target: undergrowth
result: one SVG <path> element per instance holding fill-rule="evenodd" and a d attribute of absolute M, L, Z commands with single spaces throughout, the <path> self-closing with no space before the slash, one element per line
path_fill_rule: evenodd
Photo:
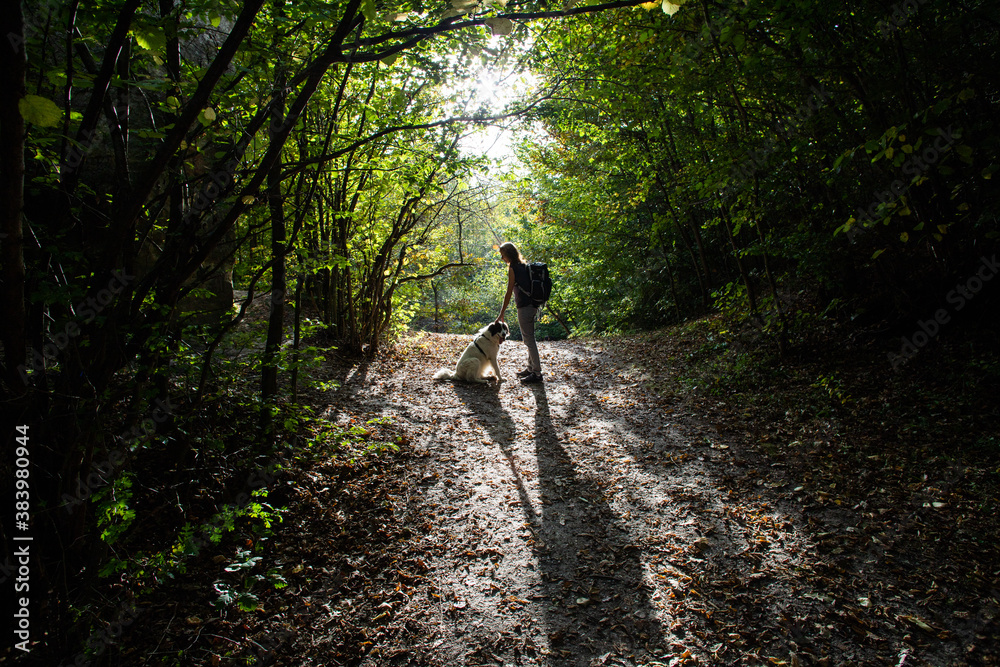
<path fill-rule="evenodd" d="M 116 641 L 109 628 L 119 633 L 136 619 L 137 609 L 193 580 L 207 582 L 199 595 L 210 596 L 219 614 L 255 611 L 264 593 L 287 586 L 283 572 L 268 564 L 271 541 L 287 515 L 292 471 L 334 461 L 338 469 L 338 485 L 364 473 L 373 461 L 396 454 L 402 438 L 386 419 L 337 425 L 315 414 L 313 408 L 283 399 L 269 407 L 277 431 L 270 435 L 260 432 L 257 363 L 237 354 L 240 344 L 235 338 L 231 354 L 221 354 L 207 391 L 196 397 L 198 353 L 193 346 L 172 369 L 165 417 L 146 424 L 138 437 L 111 439 L 108 450 L 95 452 L 95 472 L 83 495 L 68 498 L 67 505 L 88 502 L 96 536 L 92 556 L 67 599 L 67 615 L 73 626 L 67 637 L 41 650 L 56 660 L 98 660 Z M 282 355 L 283 365 L 299 365 L 306 388 L 326 393 L 340 384 L 318 372 L 328 351 L 306 347 L 299 356 Z M 193 571 L 207 568 L 216 572 L 193 578 Z M 124 424 L 112 427 L 117 432 L 128 432 Z"/>
<path fill-rule="evenodd" d="M 650 388 L 743 440 L 773 464 L 793 466 L 838 492 L 844 505 L 862 502 L 881 487 L 894 489 L 904 507 L 917 487 L 961 499 L 960 507 L 953 507 L 955 522 L 977 526 L 982 535 L 996 535 L 995 515 L 1000 508 L 1000 406 L 995 399 L 1000 389 L 1000 352 L 991 331 L 967 329 L 939 339 L 895 372 L 885 353 L 899 344 L 891 339 L 869 336 L 822 317 L 808 317 L 808 326 L 792 329 L 792 346 L 782 358 L 770 339 L 748 323 L 735 324 L 716 314 L 640 337 L 660 354 L 673 373 L 653 379 Z"/>

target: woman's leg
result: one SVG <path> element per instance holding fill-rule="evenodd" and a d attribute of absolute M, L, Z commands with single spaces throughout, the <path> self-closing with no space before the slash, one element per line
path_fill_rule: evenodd
<path fill-rule="evenodd" d="M 517 317 L 523 340 L 528 350 L 528 370 L 540 374 L 541 372 L 539 355 L 535 338 L 535 317 L 537 312 L 537 308 L 530 306 L 526 306 L 517 308 Z"/>

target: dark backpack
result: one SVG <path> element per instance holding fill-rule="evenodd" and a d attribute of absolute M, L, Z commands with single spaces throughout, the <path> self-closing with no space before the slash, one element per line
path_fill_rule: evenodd
<path fill-rule="evenodd" d="M 516 275 L 518 289 L 529 298 L 533 306 L 540 307 L 547 301 L 551 293 L 552 281 L 547 266 L 544 262 L 525 263 L 525 270 Z"/>

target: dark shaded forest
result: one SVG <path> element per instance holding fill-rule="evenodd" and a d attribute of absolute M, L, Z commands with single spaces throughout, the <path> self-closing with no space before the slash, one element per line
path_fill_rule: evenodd
<path fill-rule="evenodd" d="M 444 333 L 466 338 L 498 315 L 506 276 L 495 247 L 508 240 L 550 267 L 555 288 L 537 326 L 554 359 L 570 348 L 551 385 L 580 383 L 587 340 L 614 350 L 614 379 L 743 443 L 751 459 L 807 476 L 791 493 L 865 513 L 876 492 L 888 497 L 875 541 L 948 563 L 928 591 L 952 586 L 962 629 L 898 610 L 914 632 L 965 645 L 933 654 L 951 664 L 996 664 L 1000 587 L 995 553 L 1000 465 L 999 279 L 1000 17 L 994 3 L 913 0 L 846 5 L 804 0 L 563 3 L 505 0 L 274 2 L 44 0 L 12 3 L 0 15 L 0 321 L 4 561 L 0 578 L 15 630 L 0 656 L 47 664 L 310 664 L 288 647 L 259 656 L 242 636 L 185 655 L 153 649 L 136 663 L 146 635 L 118 641 L 124 627 L 158 624 L 173 613 L 161 596 L 186 582 L 224 619 L 250 619 L 292 578 L 274 559 L 299 501 L 285 483 L 311 488 L 317 466 L 380 527 L 357 539 L 383 546 L 410 537 L 384 509 L 432 422 L 336 418 L 376 397 L 401 409 L 385 364 L 411 368 L 455 352 Z M 935 664 L 905 642 L 852 659 L 792 652 L 777 663 L 761 654 L 658 649 L 636 629 L 626 664 L 875 664 L 894 651 L 899 665 Z M 532 423 L 502 417 L 521 398 L 499 382 L 479 420 L 503 457 L 508 432 L 551 428 L 544 391 Z M 419 650 L 393 661 L 377 651 L 375 609 L 343 636 L 336 664 L 444 664 Z M 612 664 L 613 640 L 592 656 L 578 646 L 563 656 L 554 630 L 527 664 Z M 572 458 L 539 439 L 550 467 L 590 496 L 603 485 L 574 479 Z M 469 149 L 474 134 L 502 128 L 517 140 L 499 157 Z M 439 403 L 408 384 L 404 397 L 414 412 Z M 397 570 L 389 559 L 356 568 L 370 579 Z M 338 554 L 357 547 L 341 525 Z M 854 623 L 860 642 L 883 631 Z M 226 575 L 213 582 L 206 563 L 224 564 Z M 461 664 L 498 664 L 479 654 Z M 619 516 L 609 501 L 600 521 Z"/>

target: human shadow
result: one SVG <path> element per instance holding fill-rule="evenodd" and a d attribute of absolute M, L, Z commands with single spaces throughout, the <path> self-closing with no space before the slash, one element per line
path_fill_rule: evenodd
<path fill-rule="evenodd" d="M 527 480 L 518 463 L 515 422 L 501 403 L 500 395 L 491 389 L 456 385 L 456 392 L 504 456 L 518 494 L 525 522 L 532 530 L 532 549 L 539 575 L 531 597 L 535 602 L 536 620 L 543 628 L 551 664 L 589 665 L 593 659 L 612 654 L 639 655 L 648 647 L 660 645 L 663 639 L 658 615 L 650 596 L 653 589 L 644 575 L 641 551 L 611 507 L 598 480 L 580 475 L 556 429 L 573 429 L 580 404 L 567 408 L 567 417 L 554 423 L 545 386 L 541 384 L 530 387 L 535 406 L 532 442 L 537 463 L 537 489 Z M 602 408 L 595 404 L 587 407 L 598 412 Z"/>
<path fill-rule="evenodd" d="M 591 660 L 609 653 L 639 654 L 646 648 L 662 644 L 661 625 L 651 599 L 652 585 L 645 577 L 640 548 L 611 507 L 599 481 L 579 474 L 553 423 L 545 385 L 530 386 L 536 402 L 534 438 L 538 468 L 539 496 L 541 500 L 540 529 L 535 547 L 544 587 L 549 601 L 546 612 L 550 647 L 554 655 L 561 655 L 563 664 L 590 664 Z M 572 415 L 578 411 L 571 405 L 565 414 Z M 570 428 L 571 418 L 561 428 Z"/>

